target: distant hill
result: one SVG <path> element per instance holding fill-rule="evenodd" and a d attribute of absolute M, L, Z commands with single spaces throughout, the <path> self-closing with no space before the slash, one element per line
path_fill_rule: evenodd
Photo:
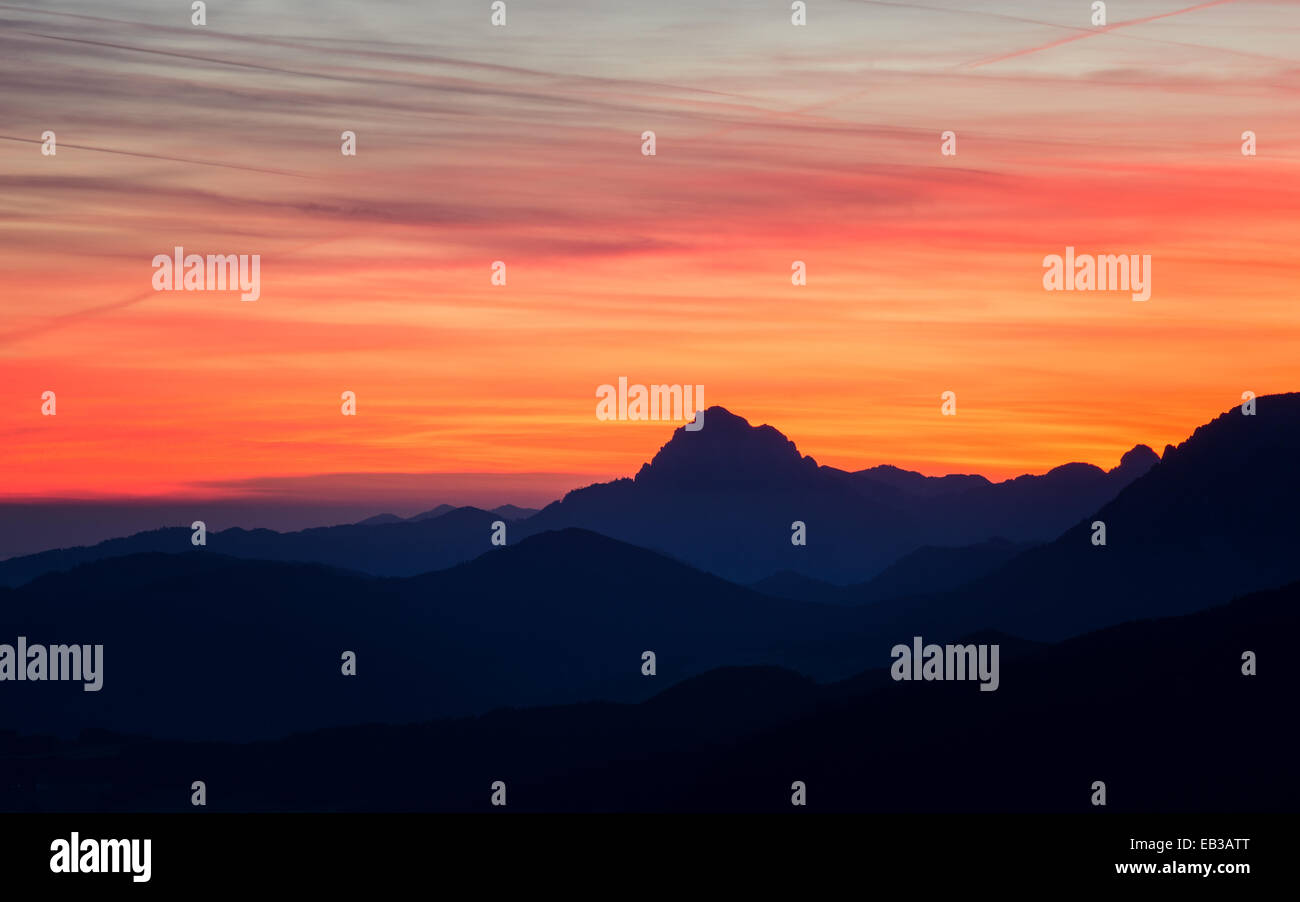
<path fill-rule="evenodd" d="M 790 571 L 782 571 L 750 584 L 751 589 L 773 597 L 829 604 L 857 604 L 861 601 L 854 595 L 854 587 L 838 585 Z"/>
<path fill-rule="evenodd" d="M 999 537 L 978 544 L 956 547 L 942 547 L 926 546 L 904 556 L 865 584 L 848 588 L 851 599 L 860 603 L 897 599 L 954 589 L 995 571 L 1024 551 L 1032 547 L 1033 543 L 1015 543 Z"/>
<path fill-rule="evenodd" d="M 403 522 L 413 522 L 437 518 L 459 509 L 454 506 L 446 504 L 441 504 L 434 508 L 414 515 L 408 518 L 403 518 L 391 513 L 384 513 L 373 516 L 360 521 L 354 525 L 373 525 Z M 519 507 L 512 504 L 507 504 L 491 509 L 491 512 L 508 521 L 525 519 L 537 513 L 537 509 Z"/>
<path fill-rule="evenodd" d="M 81 563 L 143 552 L 186 553 L 198 550 L 248 559 L 319 563 L 379 575 L 402 576 L 451 566 L 491 549 L 492 523 L 502 518 L 499 514 L 474 508 L 451 508 L 436 516 L 418 515 L 410 521 L 379 522 L 315 528 L 281 534 L 267 529 L 248 530 L 233 528 L 207 533 L 207 544 L 201 550 L 192 545 L 189 526 L 154 530 L 89 546 L 56 550 L 0 561 L 0 585 L 18 586 L 43 573 L 66 570 Z"/>
<path fill-rule="evenodd" d="M 521 520 L 529 518 L 539 512 L 539 509 L 521 507 L 511 504 L 505 504 L 492 509 L 493 512 L 498 514 L 507 520 Z"/>
<path fill-rule="evenodd" d="M 1033 543 L 1014 543 L 1002 538 L 996 538 L 973 545 L 954 547 L 924 547 L 905 555 L 872 579 L 862 583 L 846 586 L 835 585 L 785 570 L 751 585 L 756 590 L 775 597 L 823 603 L 856 605 L 952 590 L 998 569 L 1024 550 L 1033 547 Z"/>
<path fill-rule="evenodd" d="M 391 513 L 382 513 L 357 522 L 355 525 L 374 525 L 403 522 L 403 518 Z"/>
<path fill-rule="evenodd" d="M 416 522 L 429 519 L 434 519 L 440 517 L 457 509 L 455 506 L 447 504 L 441 504 L 433 508 L 416 514 L 408 518 L 409 521 Z"/>

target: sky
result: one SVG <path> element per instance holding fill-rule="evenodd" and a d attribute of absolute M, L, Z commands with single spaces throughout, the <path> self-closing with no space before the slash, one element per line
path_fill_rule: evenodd
<path fill-rule="evenodd" d="M 596 388 L 617 382 L 703 385 L 705 403 L 778 428 L 821 463 L 854 470 L 886 462 L 929 474 L 976 472 L 997 479 L 1080 460 L 1111 468 L 1132 445 L 1176 443 L 1242 397 L 1300 389 L 1296 288 L 1300 251 L 1300 3 L 1257 0 L 1110 2 L 1107 27 L 1091 26 L 1089 2 L 862 2 L 809 0 L 806 27 L 791 26 L 789 2 L 509 2 L 506 27 L 491 26 L 489 3 L 208 2 L 206 27 L 191 26 L 189 2 L 81 1 L 0 7 L 0 499 L 257 495 L 269 486 L 321 486 L 355 499 L 357 474 L 473 474 L 500 504 L 515 484 L 525 505 L 599 478 L 630 475 L 669 438 L 674 424 L 597 420 Z M 1152 255 L 1152 294 L 1044 291 L 1043 259 L 1070 246 L 1080 252 Z M 178 246 L 193 254 L 260 254 L 261 295 L 153 290 L 153 258 Z M 341 392 L 356 392 L 357 417 L 340 415 Z M 942 392 L 956 392 L 957 416 L 940 416 Z M 42 392 L 56 392 L 57 416 L 41 416 Z M 357 155 L 340 153 L 342 131 L 356 132 Z M 940 154 L 942 132 L 957 134 L 956 156 Z M 790 284 L 794 260 L 807 264 L 807 285 Z M 1245 130 L 1257 133 L 1257 156 L 1241 154 Z M 43 131 L 56 132 L 57 154 L 41 154 Z M 643 131 L 655 131 L 656 155 L 642 154 Z M 506 263 L 506 285 L 489 280 L 496 260 Z"/>

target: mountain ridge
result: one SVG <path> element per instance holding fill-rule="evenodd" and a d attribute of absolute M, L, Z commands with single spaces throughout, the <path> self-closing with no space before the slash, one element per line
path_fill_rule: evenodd
<path fill-rule="evenodd" d="M 923 547 L 970 547 L 1000 536 L 1021 545 L 1049 541 L 1117 495 L 1121 489 L 1161 461 L 1149 447 L 1136 444 L 1110 471 L 1077 462 L 995 483 L 976 475 L 927 476 L 888 465 L 850 472 L 820 465 L 770 424 L 756 426 L 716 405 L 706 411 L 705 428 L 693 433 L 679 427 L 635 475 L 574 490 L 536 513 L 508 505 L 491 510 L 443 505 L 405 520 L 381 514 L 359 524 L 282 533 L 234 528 L 208 534 L 214 549 L 249 557 L 276 560 L 316 560 L 378 575 L 409 576 L 469 560 L 491 547 L 492 522 L 506 520 L 509 541 L 550 530 L 574 527 L 589 529 L 643 547 L 652 548 L 732 581 L 750 584 L 784 571 L 838 586 L 862 585 Z M 0 585 L 19 585 L 36 574 L 86 560 L 133 551 L 187 549 L 189 530 L 176 527 L 0 561 Z M 806 524 L 806 546 L 791 544 L 794 523 Z M 1266 411 L 1272 400 L 1284 395 L 1259 398 Z"/>

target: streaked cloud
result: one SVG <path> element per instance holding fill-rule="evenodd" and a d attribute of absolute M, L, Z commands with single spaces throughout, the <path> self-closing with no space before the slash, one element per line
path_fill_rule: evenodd
<path fill-rule="evenodd" d="M 486 5 L 304 3 L 210 5 L 207 29 L 189 27 L 188 4 L 80 3 L 0 5 L 0 260 L 7 279 L 0 336 L 0 429 L 21 484 L 0 484 L 0 494 L 158 493 L 202 484 L 240 493 L 262 480 L 357 472 L 630 473 L 666 439 L 659 430 L 594 421 L 594 386 L 617 378 L 705 384 L 708 400 L 787 431 L 822 461 L 851 469 L 882 463 L 1001 476 L 1045 469 L 1077 455 L 1109 467 L 1136 441 L 1162 447 L 1251 391 L 1294 390 L 1296 235 L 1300 211 L 1300 120 L 1285 111 L 1296 98 L 1300 17 L 1290 2 L 1112 2 L 1112 27 L 1089 29 L 1086 2 L 816 3 L 803 30 L 776 6 L 569 2 L 511 6 L 507 29 L 490 28 Z M 1150 303 L 1041 292 L 1041 258 L 1066 246 L 1154 255 L 1156 291 Z M 261 253 L 264 296 L 252 305 L 221 295 L 150 291 L 151 258 L 178 245 L 197 253 Z M 59 391 L 58 422 L 30 423 L 44 389 Z M 930 417 L 948 388 L 963 398 L 957 424 Z M 355 389 L 362 416 L 340 424 L 337 397 Z M 958 132 L 959 157 L 939 156 L 939 133 Z M 507 261 L 509 287 L 488 285 L 488 265 Z M 1257 131 L 1261 155 L 1243 159 L 1238 136 Z M 789 286 L 793 259 L 808 263 L 809 286 Z M 358 133 L 358 157 L 338 154 L 343 129 Z M 38 153 L 43 130 L 58 132 L 58 157 Z M 658 156 L 639 154 L 644 129 L 657 131 Z"/>

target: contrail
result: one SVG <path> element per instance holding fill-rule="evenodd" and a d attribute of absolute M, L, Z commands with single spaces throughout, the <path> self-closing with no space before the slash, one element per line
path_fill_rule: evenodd
<path fill-rule="evenodd" d="M 341 49 L 352 55 L 383 59 L 396 59 L 494 71 L 500 73 L 636 87 L 673 90 L 715 96 L 748 99 L 743 95 L 685 85 L 533 69 L 510 65 L 434 55 L 369 50 L 348 46 Z M 0 4 L 0 10 L 10 10 L 64 18 L 87 20 L 170 34 L 192 34 L 192 29 L 119 19 L 4 4 Z M 258 36 L 212 32 L 207 36 L 229 41 L 249 43 L 261 46 L 277 46 L 320 52 L 323 47 L 307 38 L 296 40 Z M 331 51 L 339 49 L 331 44 Z"/>
<path fill-rule="evenodd" d="M 1104 27 L 1087 27 L 1050 22 L 1014 15 L 905 2 L 898 0 L 856 0 L 860 4 L 911 10 L 956 14 L 1013 21 L 1070 31 L 1072 35 L 1042 46 L 1013 52 L 960 65 L 954 69 L 978 67 L 1012 57 L 1036 52 L 1076 40 L 1116 30 L 1125 26 L 1143 23 L 1236 0 L 1213 0 L 1196 6 L 1139 19 L 1131 20 Z M 770 111 L 767 118 L 783 118 L 805 115 L 846 102 L 874 91 L 874 87 L 834 97 L 785 111 Z M 1130 35 L 1119 35 L 1125 38 L 1151 43 L 1190 48 L 1285 63 L 1295 62 L 1287 59 L 1225 48 Z M 711 138 L 727 134 L 747 126 L 743 123 L 724 127 L 705 136 Z"/>
<path fill-rule="evenodd" d="M 126 299 L 83 309 L 55 316 L 44 322 L 24 328 L 0 334 L 0 346 L 10 344 L 59 327 L 85 317 L 90 317 L 131 306 L 153 296 L 156 292 L 150 291 Z"/>
<path fill-rule="evenodd" d="M 176 157 L 158 154 L 67 143 L 60 141 L 57 146 L 61 149 L 66 148 L 168 161 L 224 168 L 309 179 L 314 177 L 303 173 L 196 159 Z M 0 139 L 24 143 L 43 144 L 41 140 L 14 136 L 0 135 Z"/>
<path fill-rule="evenodd" d="M 1036 47 L 1024 49 L 977 61 L 967 64 L 964 68 L 975 68 L 1013 58 L 1038 52 L 1090 37 L 1115 31 L 1119 29 L 1221 5 L 1233 2 L 1237 0 L 1210 0 L 1197 5 L 1137 19 L 1128 20 L 1104 26 L 1098 26 Z"/>
<path fill-rule="evenodd" d="M 82 320 L 135 305 L 156 296 L 159 292 L 151 290 L 116 301 L 84 308 L 55 316 L 43 322 L 5 333 L 0 333 L 0 347 Z M 277 256 L 281 258 L 297 254 L 305 250 L 334 242 L 345 236 L 337 236 L 311 242 L 292 248 Z"/>
<path fill-rule="evenodd" d="M 994 19 L 1038 25 L 1045 27 L 1089 34 L 1104 30 L 1098 27 L 1073 25 L 1030 18 L 1023 16 L 973 9 L 965 9 L 906 2 L 899 0 L 855 0 L 861 4 L 912 10 L 920 10 L 978 17 L 982 19 Z M 1203 50 L 1218 53 L 1290 64 L 1296 62 L 1292 59 L 1210 45 L 1131 35 L 1121 35 L 1127 39 L 1157 44 Z M 1126 21 L 1117 25 L 1133 24 Z M 1175 15 L 1176 11 L 1163 15 Z"/>

